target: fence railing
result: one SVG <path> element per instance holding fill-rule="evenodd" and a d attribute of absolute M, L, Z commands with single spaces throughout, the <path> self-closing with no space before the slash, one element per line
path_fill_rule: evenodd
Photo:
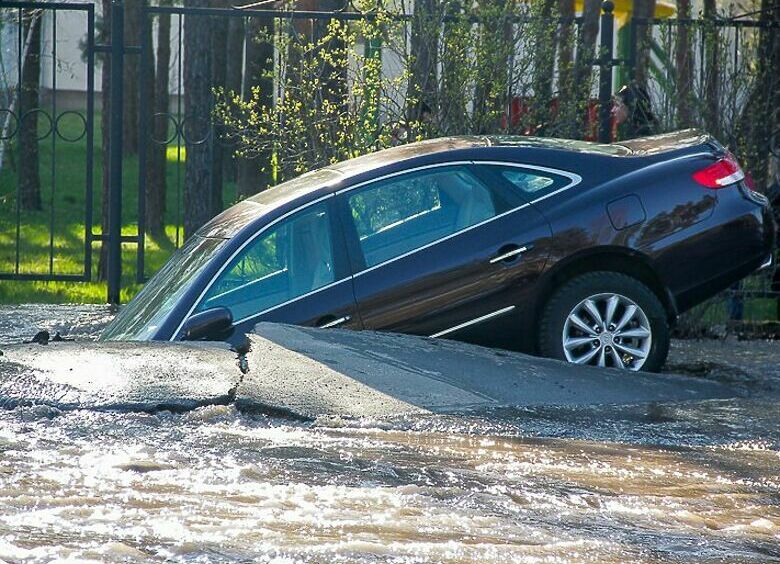
<path fill-rule="evenodd" d="M 637 78 L 647 84 L 658 132 L 693 125 L 703 127 L 731 146 L 738 146 L 740 117 L 756 75 L 759 34 L 778 25 L 770 22 L 708 18 L 632 19 L 620 26 L 611 1 L 604 2 L 600 15 L 555 15 L 529 4 L 483 3 L 487 11 L 467 11 L 452 4 L 423 13 L 353 12 L 336 2 L 322 1 L 317 11 L 191 7 L 106 0 L 99 4 L 0 1 L 0 93 L 15 93 L 0 99 L 0 149 L 5 156 L 0 167 L 0 278 L 22 280 L 86 280 L 107 277 L 109 302 L 117 302 L 130 265 L 136 282 L 144 281 L 198 224 L 235 200 L 311 167 L 414 137 L 475 133 L 533 134 L 609 141 L 624 134 L 611 116 L 613 92 Z M 745 282 L 729 294 L 743 300 L 742 317 L 770 315 L 771 305 L 753 307 L 757 300 L 778 300 L 770 271 Z M 36 166 L 41 180 L 41 210 L 24 209 L 25 179 L 19 168 L 31 143 L 41 150 Z M 25 50 L 35 20 L 49 42 L 38 56 Z M 25 80 L 23 67 L 34 68 L 36 57 L 52 78 L 48 81 Z M 81 77 L 82 108 L 75 108 L 72 74 Z M 718 305 L 725 320 L 738 315 L 739 307 L 727 307 L 725 296 Z M 45 139 L 22 140 L 20 130 L 44 132 L 52 122 Z M 122 261 L 122 245 L 135 247 L 135 262 Z M 84 20 L 63 20 L 70 11 L 86 14 Z M 42 96 L 22 96 L 28 83 Z M 59 107 L 66 94 L 71 106 Z"/>

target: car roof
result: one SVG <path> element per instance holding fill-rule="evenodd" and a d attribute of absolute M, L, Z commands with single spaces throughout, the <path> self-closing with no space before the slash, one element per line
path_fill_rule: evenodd
<path fill-rule="evenodd" d="M 402 162 L 413 158 L 456 150 L 490 146 L 485 137 L 469 136 L 460 136 L 434 139 L 397 146 L 361 156 L 308 172 L 248 198 L 222 212 L 197 231 L 197 235 L 204 237 L 230 238 L 253 221 L 298 199 L 319 192 L 328 192 L 329 186 L 333 189 L 345 179 L 394 163 Z"/>
<path fill-rule="evenodd" d="M 471 149 L 490 146 L 488 139 L 483 136 L 457 136 L 432 139 L 396 146 L 330 165 L 325 168 L 338 172 L 346 177 L 350 177 L 386 165 L 419 157 L 458 150 Z"/>
<path fill-rule="evenodd" d="M 629 156 L 634 152 L 627 147 L 620 144 L 605 144 L 579 140 L 555 138 L 546 138 L 527 136 L 496 135 L 484 137 L 489 146 L 496 147 L 507 147 L 553 149 L 582 153 L 586 153 L 610 156 Z"/>
<path fill-rule="evenodd" d="M 324 167 L 348 177 L 389 164 L 423 156 L 459 150 L 498 147 L 540 149 L 550 149 L 581 153 L 587 153 L 610 156 L 627 156 L 632 154 L 632 150 L 619 144 L 603 144 L 578 140 L 506 135 L 493 135 L 489 136 L 458 136 L 439 138 L 411 143 L 389 148 Z"/>
<path fill-rule="evenodd" d="M 522 149 L 549 149 L 579 153 L 588 153 L 606 156 L 627 156 L 632 154 L 631 150 L 625 146 L 614 144 L 602 144 L 577 140 L 505 135 L 507 136 L 458 136 L 438 138 L 410 143 L 381 150 L 329 165 L 310 172 L 249 198 L 249 200 L 268 205 L 274 203 L 279 199 L 284 200 L 318 190 L 325 186 L 337 184 L 341 181 L 386 166 L 421 157 L 471 149 L 504 147 Z M 287 192 L 287 197 L 283 196 L 282 191 Z"/>

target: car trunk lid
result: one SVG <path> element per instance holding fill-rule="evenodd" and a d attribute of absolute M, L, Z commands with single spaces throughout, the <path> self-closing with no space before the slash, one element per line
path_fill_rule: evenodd
<path fill-rule="evenodd" d="M 642 157 L 660 157 L 665 159 L 676 156 L 669 153 L 677 153 L 682 155 L 699 152 L 706 152 L 712 154 L 713 156 L 723 154 L 726 150 L 711 136 L 696 129 L 687 129 L 674 132 L 622 141 L 615 143 L 631 151 L 629 156 Z"/>

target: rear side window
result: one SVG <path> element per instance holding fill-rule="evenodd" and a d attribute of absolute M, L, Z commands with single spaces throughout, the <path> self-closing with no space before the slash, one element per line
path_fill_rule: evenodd
<path fill-rule="evenodd" d="M 519 191 L 521 196 L 528 201 L 536 200 L 572 183 L 570 178 L 550 172 L 533 169 L 510 166 L 490 165 L 482 165 L 499 176 L 511 186 Z"/>
<path fill-rule="evenodd" d="M 511 208 L 501 196 L 471 173 L 466 166 L 452 166 L 413 172 L 371 184 L 347 193 L 347 202 L 367 268 L 376 265 L 453 234 L 491 218 Z"/>

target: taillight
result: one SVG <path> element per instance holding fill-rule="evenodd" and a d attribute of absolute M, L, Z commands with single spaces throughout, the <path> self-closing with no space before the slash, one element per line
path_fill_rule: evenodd
<path fill-rule="evenodd" d="M 745 175 L 735 157 L 730 153 L 725 153 L 727 154 L 713 164 L 692 174 L 694 180 L 703 186 L 714 189 L 719 189 L 743 180 Z"/>

